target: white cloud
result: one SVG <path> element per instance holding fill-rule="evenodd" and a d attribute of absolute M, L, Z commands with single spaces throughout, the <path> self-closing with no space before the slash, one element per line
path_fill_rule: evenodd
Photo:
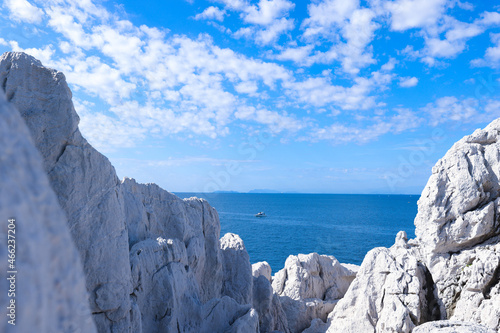
<path fill-rule="evenodd" d="M 288 14 L 288 12 L 294 8 L 295 4 L 290 1 L 286 0 L 259 0 L 258 6 L 252 5 L 248 5 L 243 9 L 244 13 L 244 22 L 253 24 L 260 25 L 268 26 L 274 24 L 276 20 Z"/>
<path fill-rule="evenodd" d="M 500 33 L 491 33 L 490 38 L 494 46 L 488 47 L 485 52 L 485 55 L 483 59 L 475 59 L 471 61 L 471 64 L 476 67 L 485 67 L 498 68 L 500 65 Z"/>
<path fill-rule="evenodd" d="M 483 120 L 488 121 L 490 121 L 499 117 L 500 117 L 500 100 L 496 99 L 489 99 L 484 107 L 485 118 L 487 118 Z"/>
<path fill-rule="evenodd" d="M 30 23 L 39 23 L 42 21 L 44 14 L 43 10 L 32 4 L 26 0 L 5 0 L 4 4 L 9 10 L 12 18 L 18 21 Z"/>
<path fill-rule="evenodd" d="M 283 83 L 288 95 L 295 98 L 300 102 L 317 107 L 323 107 L 327 105 L 332 104 L 344 110 L 367 110 L 378 106 L 377 98 L 371 94 L 375 91 L 384 91 L 393 79 L 394 75 L 387 70 L 383 70 L 372 72 L 370 77 L 366 78 L 360 77 L 355 78 L 352 86 L 348 87 L 340 85 L 335 85 L 331 83 L 331 79 L 326 77 L 316 77 L 297 82 Z M 384 68 L 392 68 L 387 66 Z"/>
<path fill-rule="evenodd" d="M 435 126 L 448 122 L 469 123 L 473 123 L 490 122 L 500 116 L 500 100 L 493 98 L 475 99 L 477 98 L 458 98 L 454 96 L 448 96 L 437 99 L 434 103 L 429 103 L 421 109 L 430 115 L 430 125 Z"/>
<path fill-rule="evenodd" d="M 309 17 L 303 21 L 302 26 L 305 30 L 303 34 L 304 38 L 318 37 L 329 38 L 336 33 L 338 26 L 343 26 L 352 15 L 355 10 L 359 8 L 359 1 L 357 0 L 350 1 L 338 0 L 327 0 L 323 1 L 317 1 L 308 5 L 308 9 Z"/>
<path fill-rule="evenodd" d="M 30 48 L 24 49 L 20 47 L 17 41 L 12 41 L 8 42 L 4 42 L 4 45 L 9 45 L 14 52 L 24 52 L 29 54 L 33 56 L 39 60 L 43 63 L 50 63 L 50 59 L 51 59 L 55 52 L 52 45 L 51 44 L 47 45 L 42 48 Z M 1 43 L 4 40 L 0 40 L 0 44 L 3 44 Z"/>
<path fill-rule="evenodd" d="M 494 63 L 498 63 L 500 60 L 500 33 L 496 34 L 491 34 L 491 41 L 497 45 L 493 47 L 489 47 L 486 51 L 485 56 L 486 59 Z"/>
<path fill-rule="evenodd" d="M 396 0 L 394 1 L 389 1 L 385 2 L 386 9 L 391 13 L 391 29 L 398 31 L 403 31 L 414 28 L 422 28 L 435 25 L 445 12 L 447 0 Z"/>
<path fill-rule="evenodd" d="M 482 25 L 486 26 L 495 25 L 499 25 L 500 23 L 500 13 L 498 12 L 485 12 L 481 14 L 482 19 L 480 21 Z"/>
<path fill-rule="evenodd" d="M 442 65 L 447 65 L 440 59 L 452 59 L 466 50 L 468 40 L 477 36 L 483 33 L 488 29 L 500 25 L 500 14 L 495 12 L 484 12 L 477 18 L 472 23 L 462 22 L 451 16 L 445 14 L 445 12 L 441 12 L 439 19 L 436 19 L 434 23 L 421 26 L 421 30 L 414 35 L 423 37 L 425 47 L 419 50 L 414 50 L 413 46 L 409 45 L 401 52 L 409 57 L 409 59 L 419 59 L 431 67 Z M 482 60 L 476 60 L 472 65 L 479 65 Z"/>
<path fill-rule="evenodd" d="M 267 92 L 260 90 L 260 84 L 267 89 L 276 89 L 276 85 L 292 79 L 291 72 L 278 65 L 248 58 L 229 49 L 222 49 L 216 46 L 208 35 L 201 35 L 195 40 L 182 36 L 168 37 L 160 30 L 143 26 L 137 28 L 127 21 L 116 21 L 115 17 L 105 15 L 76 17 L 66 6 L 53 6 L 48 10 L 49 25 L 63 36 L 58 45 L 66 54 L 59 59 L 51 46 L 44 49 L 33 49 L 29 52 L 39 57 L 45 64 L 63 71 L 75 92 L 84 92 L 100 98 L 109 104 L 111 115 L 85 113 L 82 117 L 82 130 L 97 147 L 106 150 L 105 145 L 118 145 L 126 147 L 148 135 L 168 136 L 173 134 L 190 133 L 214 138 L 228 134 L 227 124 L 235 120 L 233 115 L 239 106 L 245 105 L 246 100 L 230 91 L 231 85 L 238 94 L 245 94 L 258 99 L 267 98 Z M 258 108 L 255 112 L 252 120 L 276 133 L 286 131 L 297 131 L 303 127 L 300 121 L 284 113 Z M 98 131 L 90 125 L 98 120 L 100 124 Z M 108 138 L 116 132 L 116 140 Z M 119 125 L 127 130 L 118 132 Z M 130 133 L 130 139 L 126 138 L 125 133 Z"/>
<path fill-rule="evenodd" d="M 375 30 L 379 28 L 378 24 L 374 22 L 377 14 L 372 9 L 366 8 L 360 8 L 359 1 L 324 0 L 313 3 L 308 6 L 309 17 L 303 21 L 301 26 L 304 31 L 302 38 L 311 45 L 332 45 L 328 51 L 318 51 L 306 59 L 302 59 L 300 63 L 311 65 L 315 63 L 324 64 L 329 64 L 335 61 L 340 61 L 344 72 L 355 75 L 363 68 L 376 62 L 373 58 L 372 50 L 369 46 L 373 39 Z"/>
<path fill-rule="evenodd" d="M 113 118 L 100 113 L 95 113 L 87 112 L 75 102 L 75 107 L 80 117 L 80 122 L 79 126 L 83 134 L 96 149 L 105 153 L 113 151 L 117 148 L 129 147 L 133 147 L 136 143 L 144 138 L 146 134 L 146 130 L 135 125 L 131 126 L 118 118 Z"/>
<path fill-rule="evenodd" d="M 45 64 L 58 69 L 64 72 L 68 81 L 72 84 L 76 85 L 84 89 L 92 95 L 98 96 L 112 106 L 124 99 L 130 98 L 131 94 L 138 86 L 126 79 L 120 69 L 115 68 L 101 61 L 101 57 L 95 56 L 83 57 L 77 56 L 75 57 L 69 57 L 55 61 L 45 62 Z"/>
<path fill-rule="evenodd" d="M 257 44 L 264 45 L 268 45 L 277 42 L 281 35 L 285 34 L 288 31 L 293 29 L 294 25 L 293 20 L 283 18 L 275 21 L 264 29 L 259 29 L 255 30 L 255 40 Z"/>
<path fill-rule="evenodd" d="M 413 87 L 417 85 L 418 83 L 418 78 L 414 77 L 404 77 L 406 78 L 401 78 L 400 81 L 399 85 L 404 88 Z"/>
<path fill-rule="evenodd" d="M 294 29 L 295 23 L 288 15 L 295 7 L 289 0 L 232 1 L 219 0 L 220 8 L 210 6 L 194 18 L 221 21 L 228 15 L 239 15 L 243 24 L 233 35 L 253 40 L 260 45 L 273 45 L 274 51 L 265 48 L 261 53 L 274 60 L 289 61 L 302 66 L 318 64 L 336 64 L 311 69 L 311 75 L 307 70 L 250 57 L 226 48 L 218 47 L 207 33 L 194 38 L 172 34 L 165 30 L 136 25 L 87 0 L 70 3 L 54 0 L 42 8 L 43 0 L 36 0 L 47 16 L 47 28 L 56 31 L 54 44 L 26 50 L 48 65 L 64 72 L 76 95 L 104 101 L 99 107 L 110 111 L 105 113 L 87 111 L 82 113 L 82 130 L 97 147 L 106 149 L 114 145 L 128 147 L 148 137 L 187 137 L 194 134 L 210 138 L 227 136 L 231 125 L 264 129 L 284 135 L 311 132 L 314 139 L 353 142 L 366 142 L 386 133 L 399 133 L 412 128 L 421 121 L 408 109 L 394 109 L 390 115 L 382 116 L 387 112 L 382 95 L 395 81 L 402 87 L 413 87 L 419 83 L 416 77 L 399 77 L 395 72 L 397 60 L 390 54 L 375 58 L 372 45 L 376 30 L 389 23 L 372 1 L 314 0 L 308 7 L 309 16 L 302 22 L 299 39 L 288 41 L 286 49 L 274 44 Z M 466 41 L 500 22 L 499 13 L 484 13 L 472 23 L 459 22 L 442 12 L 430 27 L 423 23 L 407 23 L 420 29 L 412 35 L 423 40 L 424 48 L 415 51 L 410 44 L 402 54 L 434 65 L 441 58 L 451 58 L 467 49 Z M 471 108 L 462 100 L 441 99 L 425 107 L 433 125 L 445 117 L 472 122 Z M 499 34 L 491 34 L 493 44 L 484 54 L 489 62 L 500 60 Z M 303 116 L 310 113 L 316 116 L 323 111 L 321 121 L 341 118 L 344 123 L 319 126 L 317 122 Z M 14 41 L 0 39 L 0 43 L 22 50 Z M 412 1 L 392 1 L 392 5 L 408 4 Z M 395 7 L 394 14 L 407 13 Z M 496 106 L 493 101 L 489 107 L 491 114 Z M 341 114 L 338 118 L 331 117 L 330 110 L 336 115 Z M 388 57 L 386 64 L 376 64 Z M 393 16 L 390 23 L 397 26 Z"/>
<path fill-rule="evenodd" d="M 219 9 L 218 7 L 211 6 L 207 8 L 201 13 L 197 14 L 194 18 L 196 20 L 216 20 L 222 22 L 224 19 L 225 11 Z"/>
<path fill-rule="evenodd" d="M 270 111 L 266 109 L 260 108 L 258 109 L 254 107 L 240 107 L 235 114 L 235 116 L 237 119 L 249 121 L 254 121 L 258 123 L 268 125 L 269 130 L 273 133 L 279 133 L 285 131 L 297 132 L 305 127 L 305 123 L 304 120 L 300 121 L 293 117 L 285 113 L 281 114 L 275 111 Z"/>
<path fill-rule="evenodd" d="M 433 127 L 443 123 L 451 121 L 462 122 L 469 122 L 477 116 L 479 103 L 475 98 L 469 98 L 461 100 L 453 96 L 447 96 L 437 99 L 435 102 L 427 104 L 423 109 L 430 117 L 430 123 Z"/>
<path fill-rule="evenodd" d="M 239 12 L 243 22 L 249 25 L 238 30 L 233 34 L 233 38 L 245 38 L 250 40 L 254 40 L 257 44 L 265 46 L 276 42 L 281 36 L 289 31 L 295 29 L 294 20 L 287 18 L 288 14 L 296 5 L 288 0 L 260 0 L 255 6 L 246 1 L 240 0 L 235 1 L 231 0 L 218 0 L 218 2 L 224 4 L 226 10 Z"/>
<path fill-rule="evenodd" d="M 283 50 L 278 54 L 274 55 L 270 55 L 270 59 L 276 59 L 282 61 L 292 61 L 297 64 L 302 65 L 302 64 L 307 65 L 311 65 L 311 61 L 310 54 L 315 45 L 306 45 L 301 47 L 290 47 Z"/>
<path fill-rule="evenodd" d="M 256 96 L 256 92 L 258 91 L 258 87 L 256 83 L 251 81 L 246 81 L 240 83 L 235 86 L 235 89 L 238 93 L 251 95 Z"/>
<path fill-rule="evenodd" d="M 188 166 L 186 165 L 200 164 L 216 166 L 224 166 L 228 163 L 243 163 L 245 164 L 258 162 L 255 160 L 244 160 L 227 159 L 215 158 L 204 156 L 187 156 L 180 158 L 174 158 L 170 157 L 166 160 L 157 160 L 159 161 L 152 160 L 148 161 L 138 160 L 132 160 L 132 162 L 144 163 L 149 166 L 157 167 Z M 129 159 L 119 159 L 125 162 L 129 162 Z"/>
<path fill-rule="evenodd" d="M 372 141 L 385 134 L 389 133 L 398 134 L 407 130 L 416 128 L 421 125 L 421 120 L 411 111 L 407 109 L 396 109 L 394 115 L 384 118 L 377 118 L 373 125 L 363 126 L 358 124 L 354 125 L 347 125 L 336 123 L 326 127 L 314 129 L 310 134 L 310 140 L 314 141 L 323 140 L 331 141 L 332 143 L 339 144 L 352 142 L 359 143 L 365 143 Z"/>
<path fill-rule="evenodd" d="M 456 2 L 456 3 L 458 7 L 464 10 L 473 11 L 474 9 L 474 5 L 470 3 L 466 2 L 462 2 L 458 0 Z"/>

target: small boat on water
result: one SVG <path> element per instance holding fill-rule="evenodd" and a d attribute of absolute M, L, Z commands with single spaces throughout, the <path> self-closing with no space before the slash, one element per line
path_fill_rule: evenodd
<path fill-rule="evenodd" d="M 266 217 L 266 214 L 264 212 L 260 212 L 255 215 L 257 217 Z"/>

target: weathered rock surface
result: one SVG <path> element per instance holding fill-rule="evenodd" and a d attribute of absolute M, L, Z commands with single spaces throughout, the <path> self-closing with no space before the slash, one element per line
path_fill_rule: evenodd
<path fill-rule="evenodd" d="M 439 309 L 435 300 L 432 279 L 424 266 L 417 261 L 415 253 L 404 242 L 406 236 L 405 232 L 400 232 L 397 237 L 395 245 L 389 249 L 385 248 L 377 248 L 370 251 L 365 258 L 355 280 L 344 297 L 329 316 L 330 327 L 327 332 L 410 332 L 416 326 L 429 320 L 439 319 Z"/>
<path fill-rule="evenodd" d="M 222 294 L 230 297 L 242 304 L 250 304 L 252 299 L 252 286 L 253 282 L 252 271 L 252 267 L 249 260 L 249 256 L 242 240 L 238 235 L 231 233 L 227 233 L 221 240 L 221 246 L 223 261 L 223 275 Z"/>
<path fill-rule="evenodd" d="M 7 96 L 18 109 L 28 125 L 36 146 L 44 158 L 45 169 L 49 176 L 51 184 L 68 219 L 68 225 L 82 260 L 86 277 L 87 289 L 90 294 L 90 306 L 100 332 L 111 332 L 112 327 L 121 329 L 130 326 L 130 296 L 132 288 L 128 254 L 129 250 L 124 210 L 123 193 L 114 169 L 108 160 L 89 145 L 81 135 L 77 127 L 79 119 L 71 101 L 72 96 L 62 73 L 43 67 L 39 61 L 22 53 L 6 53 L 0 59 L 1 81 Z"/>
<path fill-rule="evenodd" d="M 270 281 L 263 275 L 253 278 L 253 306 L 259 314 L 259 320 L 260 332 L 270 332 L 279 331 L 284 333 L 288 333 L 290 332 L 286 315 L 283 309 L 278 295 L 273 290 Z"/>
<path fill-rule="evenodd" d="M 23 53 L 6 53 L 0 57 L 0 82 L 10 101 L 17 106 L 29 128 L 34 142 L 44 160 L 44 167 L 57 198 L 68 219 L 67 224 L 83 265 L 89 301 L 80 303 L 79 307 L 89 304 L 98 332 L 160 332 L 171 331 L 194 332 L 258 332 L 259 318 L 256 310 L 252 309 L 252 270 L 242 241 L 236 235 L 220 246 L 220 225 L 217 213 L 206 201 L 194 198 L 182 200 L 153 184 L 138 184 L 132 179 L 119 180 L 111 163 L 87 143 L 78 130 L 78 118 L 71 101 L 71 94 L 62 73 L 43 67 L 39 61 Z"/>
<path fill-rule="evenodd" d="M 484 129 L 479 130 L 457 142 L 436 165 L 418 203 L 419 211 L 415 220 L 417 240 L 423 255 L 422 261 L 426 264 L 434 279 L 441 304 L 442 318 L 475 322 L 496 330 L 500 330 L 500 254 L 499 250 L 500 216 L 499 204 L 500 142 L 500 119 L 496 119 Z"/>
<path fill-rule="evenodd" d="M 355 332 L 359 331 L 396 332 L 410 332 L 415 326 L 431 320 L 450 318 L 450 322 L 431 323 L 418 327 L 413 331 L 481 331 L 480 325 L 496 331 L 500 329 L 500 301 L 499 204 L 500 142 L 500 120 L 496 120 L 483 130 L 478 130 L 456 143 L 436 165 L 418 203 L 418 212 L 415 222 L 417 239 L 406 242 L 405 234 L 398 234 L 395 245 L 389 249 L 375 249 L 368 253 L 355 280 L 346 294 L 329 316 L 329 332 Z"/>
<path fill-rule="evenodd" d="M 253 277 L 257 278 L 262 275 L 268 280 L 271 281 L 272 270 L 270 266 L 267 262 L 263 261 L 265 262 L 260 262 L 253 264 L 252 265 L 252 273 Z"/>
<path fill-rule="evenodd" d="M 41 156 L 32 143 L 28 129 L 16 109 L 6 101 L 3 90 L 0 90 L 0 211 L 2 236 L 0 240 L 0 268 L 2 272 L 0 302 L 3 311 L 0 332 L 97 332 L 89 308 L 84 275 L 79 255 L 72 241 L 66 222 L 66 218 L 49 183 L 43 164 Z M 10 300 L 15 300 L 15 327 L 7 322 L 13 318 L 5 315 L 11 311 L 7 307 L 11 306 Z M 9 250 L 14 250 L 15 260 L 11 262 L 13 267 L 8 266 Z M 13 286 L 8 279 L 12 276 L 7 271 L 17 271 Z M 12 228 L 8 228 L 10 218 L 16 219 Z M 15 295 L 8 295 L 9 288 Z"/>
<path fill-rule="evenodd" d="M 499 176 L 500 172 L 500 143 L 498 142 L 500 126 L 500 119 L 497 119 L 483 130 L 476 130 L 473 134 L 458 141 L 432 169 L 432 174 L 418 202 L 419 209 L 415 221 L 417 240 L 428 256 L 442 253 L 455 252 L 471 247 L 499 234 L 498 211 L 498 199 L 500 188 Z"/>
<path fill-rule="evenodd" d="M 442 321 L 436 321 L 427 323 L 417 327 L 413 331 L 413 333 L 496 333 L 496 331 L 480 325 L 473 323 L 464 322 L 460 321 L 450 321 L 444 320 Z"/>
<path fill-rule="evenodd" d="M 219 246 L 220 225 L 217 212 L 204 200 L 193 198 L 183 200 L 153 184 L 138 184 L 134 179 L 125 178 L 122 183 L 125 203 L 125 211 L 129 242 L 130 246 L 148 239 L 156 240 L 158 237 L 176 239 L 180 240 L 185 248 L 187 259 L 187 263 L 199 287 L 200 300 L 204 302 L 221 296 L 221 287 L 223 275 L 222 266 L 222 256 Z"/>
<path fill-rule="evenodd" d="M 276 273 L 272 280 L 272 285 L 275 292 L 279 295 L 282 306 L 286 314 L 290 330 L 293 332 L 300 332 L 310 326 L 312 319 L 319 318 L 326 321 L 328 315 L 333 309 L 339 300 L 343 297 L 356 275 L 356 273 L 342 265 L 332 256 L 318 255 L 316 252 L 308 255 L 289 256 L 285 263 L 285 268 Z"/>

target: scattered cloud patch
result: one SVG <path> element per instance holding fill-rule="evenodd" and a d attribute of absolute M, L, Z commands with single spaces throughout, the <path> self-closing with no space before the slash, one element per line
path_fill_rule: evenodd
<path fill-rule="evenodd" d="M 418 78 L 414 77 L 406 77 L 400 79 L 399 85 L 404 88 L 407 88 L 416 86 L 418 83 Z"/>
<path fill-rule="evenodd" d="M 409 29 L 432 27 L 436 25 L 438 21 L 444 14 L 448 0 L 397 0 L 395 1 L 386 1 L 384 7 L 390 12 L 391 28 L 396 31 L 405 31 Z"/>
<path fill-rule="evenodd" d="M 489 67 L 496 68 L 500 67 L 500 33 L 493 33 L 489 35 L 491 40 L 494 46 L 491 46 L 486 49 L 484 58 L 480 59 L 475 59 L 471 61 L 471 65 L 475 67 Z"/>
<path fill-rule="evenodd" d="M 448 96 L 437 99 L 435 102 L 427 104 L 423 109 L 430 117 L 430 123 L 433 127 L 443 123 L 452 121 L 459 122 L 469 122 L 473 120 L 477 117 L 479 104 L 477 100 L 473 98 L 459 99 L 453 96 Z"/>
<path fill-rule="evenodd" d="M 39 23 L 42 21 L 44 14 L 43 10 L 26 0 L 5 0 L 4 4 L 8 9 L 10 13 L 12 19 L 20 22 L 33 23 Z"/>
<path fill-rule="evenodd" d="M 75 94 L 82 100 L 86 97 L 103 102 L 94 113 L 88 104 L 82 114 L 82 131 L 99 149 L 108 150 L 115 146 L 129 147 L 149 137 L 169 137 L 184 138 L 196 135 L 210 141 L 229 136 L 235 127 L 267 130 L 276 135 L 299 138 L 309 133 L 312 140 L 366 143 L 388 133 L 403 133 L 425 123 L 436 126 L 445 122 L 473 122 L 495 114 L 496 101 L 479 101 L 473 98 L 449 96 L 430 101 L 430 97 L 417 106 L 391 105 L 387 97 L 395 83 L 405 89 L 419 84 L 420 73 L 408 71 L 405 61 L 420 61 L 429 71 L 433 67 L 444 68 L 459 55 L 468 51 L 468 41 L 490 30 L 490 43 L 471 64 L 495 68 L 500 66 L 500 33 L 494 29 L 500 27 L 500 12 L 488 11 L 474 14 L 472 5 L 455 1 L 435 0 L 381 0 L 375 1 L 311 0 L 305 13 L 295 13 L 296 5 L 290 0 L 214 0 L 211 6 L 197 11 L 190 18 L 206 21 L 228 37 L 250 40 L 246 47 L 255 48 L 256 52 L 245 54 L 243 48 L 238 52 L 218 45 L 207 32 L 194 36 L 171 33 L 167 29 L 138 25 L 90 0 L 76 1 L 7 0 L 3 9 L 11 15 L 11 23 L 24 29 L 52 35 L 50 41 L 36 48 L 23 40 L 1 35 L 0 46 L 30 53 L 49 66 L 63 71 Z M 375 35 L 379 33 L 390 41 L 391 34 L 406 34 L 408 45 L 396 53 L 382 53 L 377 47 L 382 41 Z M 453 11 L 466 11 L 472 18 L 466 23 L 454 17 Z M 421 112 L 417 118 L 412 109 Z"/>
<path fill-rule="evenodd" d="M 224 20 L 225 11 L 222 10 L 217 7 L 211 6 L 207 8 L 201 13 L 197 14 L 194 18 L 196 20 L 216 20 L 220 22 Z"/>
<path fill-rule="evenodd" d="M 336 124 L 322 128 L 317 128 L 311 132 L 310 137 L 311 141 L 326 140 L 336 144 L 340 144 L 352 142 L 362 144 L 375 140 L 379 137 L 388 133 L 398 134 L 407 130 L 416 128 L 421 125 L 421 121 L 411 110 L 405 109 L 396 109 L 394 115 L 386 117 L 378 117 L 374 123 L 368 126 Z"/>
<path fill-rule="evenodd" d="M 235 1 L 231 0 L 218 0 L 216 1 L 224 5 L 226 11 L 230 11 L 237 12 L 243 23 L 248 25 L 239 29 L 233 33 L 233 38 L 244 38 L 255 41 L 259 45 L 266 46 L 277 42 L 280 37 L 289 31 L 294 29 L 295 25 L 293 19 L 288 18 L 290 11 L 294 9 L 295 4 L 288 0 L 261 0 L 256 4 L 252 4 L 247 1 L 239 0 Z"/>

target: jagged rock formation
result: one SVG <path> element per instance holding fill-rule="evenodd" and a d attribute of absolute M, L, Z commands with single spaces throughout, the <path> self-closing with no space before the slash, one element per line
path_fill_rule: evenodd
<path fill-rule="evenodd" d="M 477 130 L 472 134 L 455 143 L 442 159 L 438 161 L 432 170 L 432 174 L 418 202 L 419 209 L 415 221 L 417 240 L 427 256 L 430 256 L 429 261 L 434 256 L 442 253 L 455 252 L 474 246 L 500 233 L 499 225 L 496 220 L 500 187 L 499 177 L 500 171 L 498 167 L 500 162 L 498 137 L 499 137 L 500 120 L 496 120 L 483 130 Z"/>
<path fill-rule="evenodd" d="M 327 332 L 388 332 L 410 332 L 415 326 L 430 320 L 439 319 L 439 313 L 435 312 L 436 307 L 433 296 L 433 284 L 426 269 L 416 258 L 414 251 L 406 245 L 406 233 L 400 232 L 397 237 L 395 245 L 389 249 L 385 248 L 377 248 L 370 251 L 366 256 L 355 280 L 344 297 L 329 316 L 330 327 Z"/>
<path fill-rule="evenodd" d="M 500 119 L 496 119 L 483 130 L 479 130 L 457 142 L 436 165 L 419 201 L 419 212 L 415 220 L 417 240 L 423 250 L 423 259 L 432 275 L 436 284 L 444 318 L 471 321 L 487 326 L 496 330 L 500 329 L 500 248 L 499 240 L 500 228 L 499 200 L 500 190 Z"/>
<path fill-rule="evenodd" d="M 325 321 L 328 315 L 343 296 L 356 276 L 356 272 L 342 265 L 332 256 L 318 255 L 316 252 L 308 255 L 289 256 L 285 263 L 285 268 L 276 273 L 272 280 L 272 285 L 275 292 L 279 295 L 282 306 L 286 314 L 288 323 L 292 332 L 300 332 L 309 327 L 313 319 L 319 318 Z"/>
<path fill-rule="evenodd" d="M 271 281 L 272 270 L 268 262 L 263 261 L 265 262 L 259 262 L 252 265 L 252 273 L 253 277 L 257 278 L 262 275 L 268 280 Z"/>
<path fill-rule="evenodd" d="M 66 225 L 66 219 L 49 184 L 40 155 L 36 150 L 30 138 L 29 131 L 16 109 L 7 103 L 4 92 L 0 91 L 0 213 L 2 220 L 1 224 L 0 255 L 0 268 L 2 272 L 0 303 L 3 313 L 0 332 L 73 332 L 77 330 L 91 333 L 96 331 L 89 309 L 84 276 L 79 256 Z M 11 241 L 9 245 L 15 245 L 13 268 L 8 265 L 8 229 Z M 11 300 L 15 300 L 15 317 L 5 316 L 11 313 Z M 8 228 L 10 217 L 15 219 L 14 228 Z M 13 287 L 8 279 L 12 276 L 7 271 L 14 271 Z M 14 319 L 15 327 L 7 322 Z"/>
<path fill-rule="evenodd" d="M 0 59 L 1 82 L 9 101 L 16 106 L 29 128 L 36 146 L 44 159 L 44 165 L 52 186 L 68 219 L 68 225 L 83 262 L 91 309 L 99 331 L 128 328 L 130 323 L 132 283 L 128 255 L 129 250 L 124 209 L 123 193 L 120 188 L 120 182 L 108 160 L 89 145 L 78 130 L 78 118 L 71 101 L 71 93 L 62 73 L 43 67 L 40 62 L 31 57 L 21 53 L 6 53 Z"/>
<path fill-rule="evenodd" d="M 0 160 L 0 215 L 15 217 L 24 232 L 19 234 L 17 264 L 24 270 L 18 281 L 19 293 L 16 297 L 24 303 L 18 310 L 21 331 L 64 332 L 79 329 L 86 332 L 242 332 L 415 332 L 486 332 L 500 330 L 500 119 L 456 143 L 436 165 L 418 203 L 419 209 L 415 222 L 417 239 L 407 240 L 405 232 L 400 232 L 391 248 L 376 248 L 368 253 L 360 268 L 339 263 L 334 257 L 315 254 L 290 256 L 283 269 L 271 277 L 271 269 L 266 262 L 251 265 L 243 242 L 237 235 L 228 234 L 221 239 L 218 214 L 206 201 L 195 198 L 183 200 L 153 184 L 139 184 L 132 179 L 119 180 L 111 163 L 87 143 L 78 130 L 78 118 L 71 101 L 71 94 L 62 73 L 43 67 L 39 61 L 22 53 L 6 53 L 0 57 L 0 148 L 2 152 Z M 38 151 L 29 143 L 27 127 Z M 0 305 L 7 305 L 8 299 L 2 293 Z M 7 104 L 2 92 L 18 111 Z M 13 328 L 4 324 L 5 332 Z"/>
<path fill-rule="evenodd" d="M 245 304 L 250 304 L 252 299 L 252 288 L 253 282 L 252 271 L 252 267 L 249 260 L 249 256 L 247 252 L 242 239 L 237 234 L 227 233 L 221 240 L 221 251 L 223 259 L 223 277 L 222 292 L 223 294 L 231 297 L 240 303 Z"/>
<path fill-rule="evenodd" d="M 500 188 L 500 118 L 482 130 L 478 130 L 456 143 L 436 165 L 418 203 L 418 213 L 415 220 L 417 238 L 406 242 L 405 234 L 399 234 L 395 245 L 389 249 L 375 249 L 368 253 L 355 280 L 344 297 L 330 314 L 328 324 L 323 326 L 315 322 L 318 331 L 337 332 L 375 331 L 380 332 L 411 332 L 416 325 L 415 331 L 470 332 L 481 331 L 480 325 L 496 331 L 500 329 L 500 226 L 499 202 Z M 450 321 L 417 326 L 436 319 L 450 319 Z"/>
<path fill-rule="evenodd" d="M 87 143 L 78 130 L 78 118 L 71 101 L 71 94 L 62 73 L 43 67 L 39 61 L 23 53 L 7 53 L 0 57 L 0 81 L 9 101 L 16 106 L 29 128 L 34 142 L 44 160 L 44 168 L 68 220 L 68 226 L 83 263 L 90 307 L 99 332 L 157 332 L 175 330 L 186 332 L 209 332 L 218 331 L 257 332 L 259 325 L 258 313 L 251 308 L 252 298 L 252 271 L 245 248 L 238 249 L 240 258 L 235 259 L 244 265 L 245 260 L 248 268 L 245 272 L 233 272 L 227 269 L 232 263 L 224 265 L 225 254 L 233 244 L 221 249 L 219 244 L 220 226 L 217 213 L 206 201 L 194 198 L 182 200 L 155 185 L 138 184 L 131 179 L 119 180 L 110 162 Z M 247 282 L 245 297 L 235 300 L 226 296 L 229 292 L 222 282 L 234 280 L 233 287 L 237 288 L 240 278 Z M 240 274 L 237 280 L 231 273 Z"/>

